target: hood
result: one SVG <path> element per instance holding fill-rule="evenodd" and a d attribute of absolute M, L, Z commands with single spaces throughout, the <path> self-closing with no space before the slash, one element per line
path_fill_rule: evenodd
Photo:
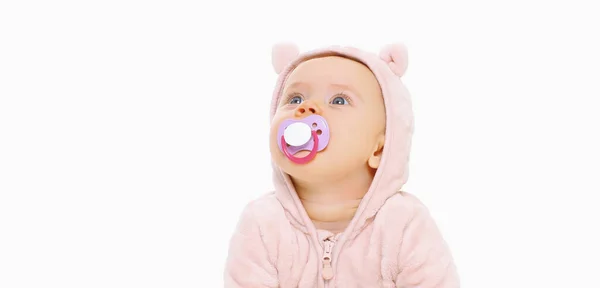
<path fill-rule="evenodd" d="M 275 71 L 279 75 L 273 92 L 270 115 L 272 120 L 275 113 L 287 77 L 300 63 L 313 58 L 336 55 L 346 57 L 362 63 L 370 69 L 378 81 L 381 88 L 384 101 L 386 116 L 385 142 L 381 162 L 370 187 L 360 204 L 353 219 L 343 234 L 347 237 L 353 238 L 365 227 L 368 222 L 378 211 L 389 197 L 399 192 L 407 180 L 409 157 L 413 128 L 413 115 L 410 94 L 400 80 L 407 68 L 407 50 L 403 44 L 393 44 L 385 46 L 378 55 L 350 47 L 333 46 L 310 51 L 300 54 L 297 47 L 293 44 L 278 44 L 273 47 L 272 63 Z M 276 196 L 291 220 L 292 224 L 306 233 L 316 234 L 314 226 L 309 218 L 298 197 L 289 176 L 280 169 L 273 162 L 273 177 Z"/>

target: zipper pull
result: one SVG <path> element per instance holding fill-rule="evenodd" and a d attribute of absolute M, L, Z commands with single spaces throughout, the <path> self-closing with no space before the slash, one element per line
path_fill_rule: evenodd
<path fill-rule="evenodd" d="M 331 255 L 332 249 L 335 243 L 332 239 L 328 238 L 326 239 L 325 240 L 325 246 L 324 253 L 322 258 L 323 266 L 322 275 L 325 280 L 329 280 L 333 278 L 333 270 L 331 264 Z"/>

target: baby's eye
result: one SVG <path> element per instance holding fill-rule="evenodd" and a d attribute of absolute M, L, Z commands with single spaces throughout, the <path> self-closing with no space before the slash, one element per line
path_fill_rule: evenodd
<path fill-rule="evenodd" d="M 348 104 L 348 100 L 343 97 L 339 96 L 337 97 L 335 97 L 331 102 L 331 104 L 336 105 L 346 105 Z"/>
<path fill-rule="evenodd" d="M 289 104 L 301 104 L 303 100 L 302 99 L 300 96 L 295 96 L 290 99 Z"/>

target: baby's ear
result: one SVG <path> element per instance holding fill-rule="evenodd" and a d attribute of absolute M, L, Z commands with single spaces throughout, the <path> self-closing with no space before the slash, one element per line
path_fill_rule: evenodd
<path fill-rule="evenodd" d="M 386 62 L 394 74 L 395 74 L 399 77 L 403 76 L 407 68 L 408 62 L 408 55 L 407 48 L 404 44 L 400 43 L 396 43 L 392 44 L 389 44 L 383 47 L 379 54 L 380 58 Z"/>
<path fill-rule="evenodd" d="M 281 73 L 286 66 L 298 57 L 299 53 L 299 49 L 296 44 L 290 43 L 278 43 L 273 46 L 272 51 L 272 64 L 274 69 L 277 74 Z"/>

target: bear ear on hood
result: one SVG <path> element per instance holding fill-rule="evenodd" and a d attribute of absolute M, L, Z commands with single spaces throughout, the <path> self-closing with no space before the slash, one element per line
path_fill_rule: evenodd
<path fill-rule="evenodd" d="M 383 47 L 380 52 L 379 57 L 387 63 L 392 72 L 398 76 L 398 77 L 402 77 L 406 71 L 408 63 L 408 55 L 407 48 L 404 44 L 400 43 L 392 43 L 394 44 L 389 44 Z"/>
<path fill-rule="evenodd" d="M 292 43 L 286 43 L 279 43 L 275 44 L 272 48 L 272 64 L 274 69 L 277 74 L 281 73 L 285 67 L 299 56 L 299 49 L 297 45 Z"/>

